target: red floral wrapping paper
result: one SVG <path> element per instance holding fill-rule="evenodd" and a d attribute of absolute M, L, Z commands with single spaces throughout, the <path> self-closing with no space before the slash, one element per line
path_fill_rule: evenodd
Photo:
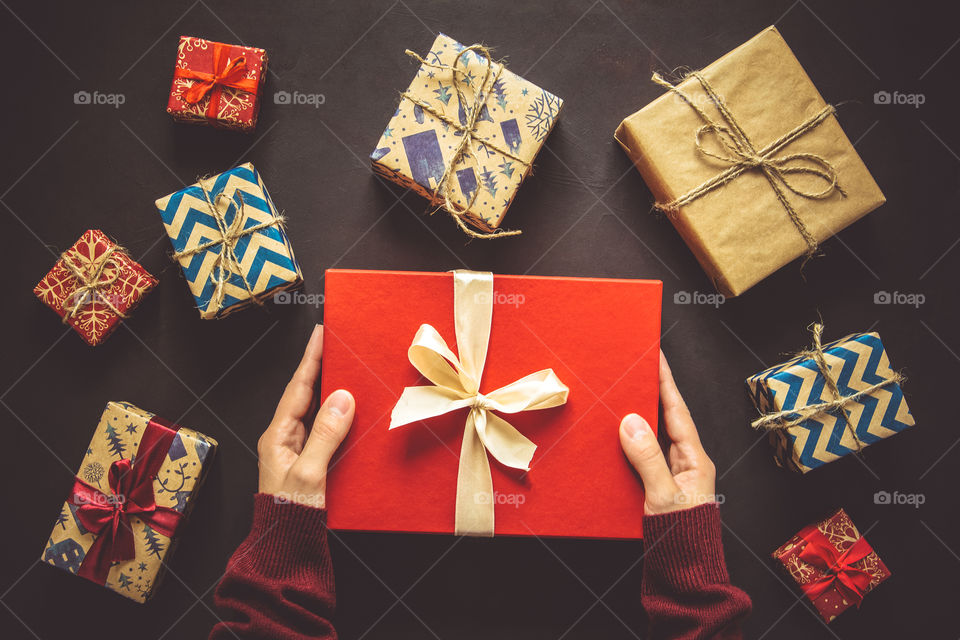
<path fill-rule="evenodd" d="M 829 622 L 852 606 L 859 606 L 858 600 L 892 575 L 889 569 L 861 535 L 858 529 L 842 508 L 828 518 L 804 528 L 772 554 L 784 567 L 805 593 L 825 621 Z M 820 567 L 804 558 L 806 550 L 812 544 L 829 545 L 833 551 L 827 550 L 827 555 L 835 556 L 827 567 Z M 860 585 L 853 594 L 847 586 L 840 583 L 839 575 L 845 573 Z M 844 563 L 843 554 L 852 551 L 846 559 L 862 557 L 848 564 Z M 860 549 L 862 553 L 856 553 L 855 547 Z M 822 588 L 822 593 L 815 593 Z"/>
<path fill-rule="evenodd" d="M 35 295 L 64 319 L 69 313 L 72 306 L 77 300 L 78 289 L 83 285 L 64 263 L 64 259 L 69 259 L 75 267 L 86 273 L 93 274 L 112 246 L 114 251 L 106 258 L 108 262 L 101 272 L 98 281 L 112 283 L 99 289 L 66 321 L 88 344 L 95 346 L 104 341 L 116 328 L 122 319 L 111 307 L 127 315 L 158 282 L 158 281 L 113 242 L 101 230 L 87 230 L 73 246 L 64 253 L 54 266 L 34 288 Z"/>
<path fill-rule="evenodd" d="M 260 102 L 260 98 L 268 61 L 266 51 L 259 48 L 225 44 L 194 37 L 182 36 L 179 41 L 177 57 L 167 110 L 176 120 L 244 131 L 252 130 L 256 125 Z M 210 82 L 213 76 L 220 76 L 218 80 L 198 102 L 192 103 L 188 101 L 188 93 L 197 83 Z M 210 77 L 206 80 L 187 77 L 195 74 Z M 242 65 L 236 66 L 242 57 Z"/>

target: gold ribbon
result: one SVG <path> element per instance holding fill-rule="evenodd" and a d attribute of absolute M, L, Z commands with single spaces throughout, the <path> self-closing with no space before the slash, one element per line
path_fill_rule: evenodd
<path fill-rule="evenodd" d="M 845 406 L 886 386 L 904 381 L 899 373 L 894 372 L 892 377 L 846 396 L 842 395 L 826 361 L 822 345 L 823 323 L 815 323 L 810 327 L 813 337 L 813 345 L 811 349 L 798 352 L 794 357 L 814 360 L 830 394 L 834 398 L 828 401 L 789 410 L 767 413 L 750 424 L 755 429 L 777 430 L 788 429 L 811 419 L 840 410 L 847 429 L 852 436 L 858 452 L 862 450 L 862 444 L 856 433 L 849 414 Z"/>
<path fill-rule="evenodd" d="M 406 54 L 428 67 L 451 71 L 459 102 L 464 108 L 468 120 L 462 125 L 409 92 L 405 92 L 400 95 L 462 134 L 461 139 L 444 171 L 433 193 L 434 200 L 443 199 L 443 206 L 465 234 L 473 238 L 484 239 L 519 235 L 522 231 L 516 230 L 506 231 L 499 229 L 493 232 L 481 233 L 468 228 L 462 218 L 474 205 L 480 190 L 475 190 L 466 207 L 460 208 L 450 199 L 450 194 L 456 186 L 454 182 L 456 165 L 465 158 L 472 158 L 475 171 L 479 172 L 479 166 L 475 160 L 476 154 L 473 145 L 477 142 L 529 168 L 530 163 L 478 136 L 476 132 L 477 123 L 491 93 L 487 85 L 489 80 L 491 89 L 504 70 L 501 64 L 493 74 L 493 63 L 489 50 L 482 45 L 474 44 L 461 50 L 452 65 L 428 62 L 412 50 L 405 50 Z M 471 105 L 467 103 L 461 84 L 465 83 L 472 87 L 462 70 L 458 66 L 462 57 L 472 51 L 485 60 L 486 66 L 484 77 Z M 463 71 L 468 68 L 464 62 Z"/>
<path fill-rule="evenodd" d="M 87 266 L 78 265 L 68 251 L 61 254 L 61 262 L 80 284 L 74 291 L 72 295 L 72 303 L 64 305 L 63 309 L 64 313 L 62 321 L 66 324 L 86 305 L 101 302 L 115 314 L 122 319 L 129 317 L 119 310 L 108 298 L 102 294 L 102 290 L 109 289 L 119 278 L 121 274 L 121 269 L 113 254 L 118 251 L 123 251 L 116 245 L 110 245 L 105 252 L 96 258 Z M 106 273 L 107 268 L 113 266 L 113 273 Z"/>
<path fill-rule="evenodd" d="M 427 323 L 420 326 L 408 351 L 409 362 L 434 385 L 406 387 L 391 414 L 390 429 L 444 414 L 462 408 L 469 408 L 460 452 L 456 500 L 455 535 L 490 536 L 494 534 L 494 497 L 492 479 L 487 452 L 503 465 L 527 471 L 536 446 L 506 421 L 492 412 L 512 413 L 556 407 L 566 403 L 569 390 L 551 369 L 544 369 L 484 395 L 479 389 L 487 353 L 493 310 L 493 277 L 490 272 L 453 271 L 455 328 L 459 358 L 449 348 L 437 330 Z"/>
<path fill-rule="evenodd" d="M 282 215 L 272 215 L 271 220 L 247 228 L 243 228 L 247 218 L 244 201 L 239 190 L 235 190 L 232 198 L 221 192 L 212 198 L 200 179 L 197 185 L 203 194 L 210 213 L 216 222 L 220 237 L 189 249 L 174 253 L 172 259 L 177 260 L 198 254 L 219 245 L 220 249 L 210 273 L 210 278 L 216 285 L 211 301 L 218 314 L 222 308 L 226 285 L 232 273 L 239 276 L 252 302 L 262 307 L 263 301 L 252 290 L 244 274 L 235 250 L 236 243 L 241 238 L 266 228 L 276 226 L 282 230 L 285 219 Z M 235 214 L 231 223 L 227 224 L 225 216 L 232 202 L 235 206 Z"/>
<path fill-rule="evenodd" d="M 692 189 L 685 194 L 667 203 L 654 203 L 656 208 L 669 214 L 677 213 L 681 207 L 726 184 L 748 171 L 757 170 L 766 178 L 793 224 L 808 246 L 807 258 L 811 257 L 819 246 L 816 238 L 812 235 L 787 197 L 787 191 L 803 198 L 818 200 L 826 199 L 836 192 L 846 195 L 838 183 L 838 175 L 834 166 L 822 156 L 811 153 L 795 153 L 776 156 L 780 151 L 798 138 L 811 131 L 835 113 L 835 107 L 828 105 L 804 122 L 768 145 L 757 150 L 723 100 L 699 71 L 688 74 L 698 80 L 704 91 L 721 115 L 723 124 L 713 119 L 687 95 L 656 73 L 652 76 L 652 81 L 674 93 L 690 105 L 705 123 L 695 133 L 695 146 L 699 153 L 730 165 L 727 169 Z M 801 188 L 790 179 L 793 174 L 810 175 L 824 181 L 826 187 L 820 191 L 812 191 Z M 703 145 L 704 137 L 711 133 L 719 144 L 722 154 L 709 151 Z"/>

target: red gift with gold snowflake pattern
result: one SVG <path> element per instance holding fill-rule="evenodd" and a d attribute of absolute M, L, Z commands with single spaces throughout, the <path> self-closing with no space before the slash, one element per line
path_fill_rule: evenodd
<path fill-rule="evenodd" d="M 261 90 L 266 73 L 267 57 L 265 50 L 253 47 L 226 44 L 195 37 L 182 36 L 179 41 L 177 57 L 167 110 L 176 120 L 244 131 L 252 130 L 256 125 L 259 108 Z"/>
<path fill-rule="evenodd" d="M 105 340 L 128 314 L 157 283 L 156 279 L 100 230 L 87 230 L 70 249 L 63 253 L 55 265 L 34 288 L 35 295 L 51 308 L 89 344 L 95 346 Z"/>
<path fill-rule="evenodd" d="M 772 554 L 785 568 L 817 610 L 823 619 L 829 623 L 839 614 L 854 606 L 859 607 L 865 595 L 891 576 L 891 572 L 862 535 L 842 508 L 828 518 L 804 528 Z"/>

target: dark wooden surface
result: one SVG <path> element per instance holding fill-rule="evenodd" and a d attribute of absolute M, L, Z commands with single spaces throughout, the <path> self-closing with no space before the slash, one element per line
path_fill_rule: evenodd
<path fill-rule="evenodd" d="M 203 175 L 252 160 L 286 213 L 309 293 L 322 293 L 326 267 L 438 270 L 465 267 L 505 273 L 659 278 L 665 282 L 663 345 L 720 474 L 727 559 L 733 579 L 755 599 L 749 637 L 844 638 L 931 637 L 956 638 L 960 536 L 956 473 L 960 460 L 954 407 L 960 346 L 955 274 L 960 263 L 958 206 L 957 27 L 934 3 L 841 3 L 822 0 L 631 2 L 476 3 L 264 2 L 45 3 L 5 0 L 0 8 L 0 53 L 5 63 L 0 191 L 4 283 L 2 405 L 4 507 L 0 627 L 3 638 L 200 638 L 216 620 L 211 595 L 231 552 L 246 534 L 256 482 L 255 446 L 322 307 L 291 306 L 246 312 L 218 323 L 199 320 L 152 202 Z M 710 293 L 707 280 L 669 222 L 649 213 L 651 194 L 611 137 L 620 120 L 658 95 L 650 71 L 704 65 L 776 22 L 825 98 L 841 105 L 840 120 L 889 199 L 887 204 L 830 241 L 803 274 L 796 263 L 720 307 L 674 304 L 677 291 Z M 642 545 L 634 543 L 505 539 L 483 541 L 427 536 L 349 534 L 333 543 L 340 607 L 337 624 L 344 638 L 643 638 L 646 619 L 639 605 Z M 415 69 L 402 50 L 426 51 L 436 31 L 496 46 L 511 68 L 566 99 L 565 111 L 508 215 L 509 226 L 526 230 L 520 239 L 466 243 L 448 219 L 423 217 L 424 202 L 374 178 L 365 160 Z M 157 599 L 142 607 L 36 562 L 104 403 L 125 399 L 220 439 L 221 452 Z M 820 312 L 832 337 L 870 328 L 880 332 L 896 366 L 910 378 L 905 388 L 918 427 L 803 478 L 778 469 L 747 424 L 754 414 L 741 380 L 809 342 L 805 328 Z M 102 346 L 91 350 L 31 295 L 31 289 L 62 251 L 87 228 L 101 228 L 118 239 L 162 281 L 132 319 Z M 270 52 L 270 71 L 259 126 L 251 136 L 172 123 L 164 112 L 178 37 L 181 33 L 262 46 Z M 894 573 L 856 612 L 824 627 L 768 558 L 797 528 L 844 505 Z M 320 107 L 273 104 L 273 93 L 284 90 L 325 96 Z M 874 504 L 875 491 L 923 494 L 922 507 Z M 120 107 L 74 104 L 76 91 L 123 94 Z M 922 106 L 874 103 L 877 91 L 924 95 Z M 924 295 L 923 305 L 873 304 L 881 291 Z"/>

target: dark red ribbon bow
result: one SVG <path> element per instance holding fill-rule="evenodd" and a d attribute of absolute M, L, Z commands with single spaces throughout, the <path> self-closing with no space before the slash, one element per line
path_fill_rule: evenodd
<path fill-rule="evenodd" d="M 183 515 L 172 508 L 156 506 L 153 482 L 166 457 L 178 428 L 155 417 L 146 426 L 133 463 L 129 458 L 114 461 L 108 470 L 109 493 L 103 492 L 76 477 L 70 501 L 75 507 L 77 520 L 96 538 L 86 554 L 77 574 L 100 584 L 105 584 L 112 562 L 129 560 L 135 557 L 135 540 L 129 517 L 135 515 L 156 532 L 171 538 Z"/>
<path fill-rule="evenodd" d="M 175 76 L 194 80 L 193 84 L 183 94 L 184 99 L 191 104 L 197 104 L 210 94 L 210 99 L 206 114 L 208 118 L 213 119 L 217 117 L 223 87 L 229 87 L 239 89 L 251 93 L 255 93 L 257 89 L 257 81 L 253 78 L 246 78 L 247 69 L 245 57 L 241 55 L 231 60 L 228 55 L 231 46 L 223 43 L 213 43 L 213 73 L 197 71 L 192 69 L 178 67 L 175 71 Z"/>
<path fill-rule="evenodd" d="M 872 580 L 871 576 L 865 571 L 853 565 L 871 553 L 873 549 L 862 536 L 850 547 L 841 553 L 836 548 L 819 529 L 815 528 L 802 536 L 807 543 L 798 555 L 799 559 L 819 569 L 823 574 L 813 582 L 800 586 L 805 594 L 812 600 L 817 598 L 829 590 L 834 589 L 846 598 L 852 601 L 859 607 Z"/>

